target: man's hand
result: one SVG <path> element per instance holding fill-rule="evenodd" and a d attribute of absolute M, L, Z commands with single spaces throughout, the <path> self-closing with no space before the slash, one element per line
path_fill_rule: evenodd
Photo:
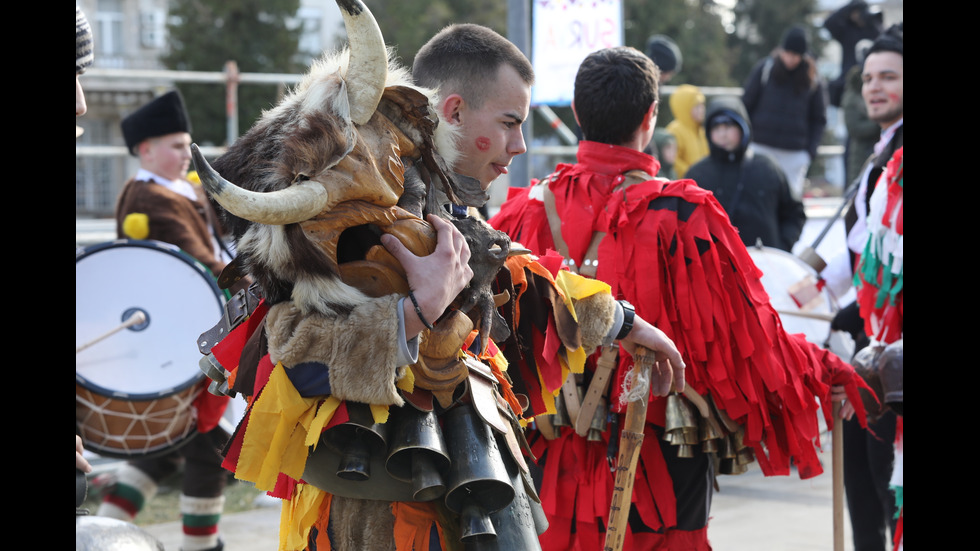
<path fill-rule="evenodd" d="M 835 385 L 831 387 L 831 400 L 837 402 L 842 402 L 840 410 L 840 418 L 844 420 L 849 420 L 855 415 L 855 409 L 852 402 L 847 399 L 844 385 Z"/>
<path fill-rule="evenodd" d="M 637 316 L 631 331 L 620 343 L 632 356 L 637 346 L 642 346 L 654 352 L 656 359 L 651 374 L 650 391 L 656 396 L 665 396 L 669 394 L 672 388 L 679 392 L 683 391 L 685 384 L 685 378 L 684 374 L 686 366 L 673 342 L 663 332 Z"/>
<path fill-rule="evenodd" d="M 471 254 L 464 237 L 453 224 L 435 215 L 430 215 L 426 218 L 437 232 L 437 244 L 432 254 L 422 257 L 417 256 L 410 251 L 394 236 L 386 234 L 381 237 L 383 245 L 399 261 L 406 272 L 409 288 L 413 291 L 426 322 L 435 323 L 449 305 L 454 300 L 473 277 L 473 272 L 468 263 Z M 416 314 L 414 306 L 410 300 L 406 300 L 404 306 L 406 335 L 410 338 L 420 333 L 425 327 Z"/>
<path fill-rule="evenodd" d="M 90 473 L 93 469 L 90 463 L 83 456 L 84 449 L 82 440 L 79 435 L 76 435 L 75 445 L 76 449 L 76 468 L 85 473 Z"/>

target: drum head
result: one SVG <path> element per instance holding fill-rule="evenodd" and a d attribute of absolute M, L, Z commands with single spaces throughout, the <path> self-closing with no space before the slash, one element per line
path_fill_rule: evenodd
<path fill-rule="evenodd" d="M 99 394 L 131 400 L 143 400 L 172 394 L 195 384 L 205 376 L 198 366 L 201 355 L 196 344 L 203 329 L 210 327 L 223 315 L 224 296 L 207 269 L 177 248 L 160 242 L 121 240 L 85 248 L 76 252 L 76 383 Z M 144 323 L 120 330 L 89 345 L 117 327 L 135 311 L 142 311 L 147 318 Z"/>
<path fill-rule="evenodd" d="M 836 312 L 837 306 L 830 294 L 824 289 L 816 289 L 817 275 L 814 269 L 797 257 L 780 249 L 751 246 L 748 250 L 757 267 L 763 272 L 762 283 L 768 294 L 773 307 L 779 314 L 784 329 L 791 334 L 804 333 L 809 341 L 822 346 L 827 341 L 830 334 L 830 317 Z"/>

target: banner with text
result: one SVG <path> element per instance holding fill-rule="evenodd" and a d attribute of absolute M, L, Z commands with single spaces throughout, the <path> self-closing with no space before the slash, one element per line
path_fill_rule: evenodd
<path fill-rule="evenodd" d="M 532 105 L 569 106 L 573 98 L 574 80 L 579 65 L 588 54 L 599 49 L 623 45 L 622 18 L 622 0 L 533 0 L 532 61 L 536 75 L 532 96 Z"/>

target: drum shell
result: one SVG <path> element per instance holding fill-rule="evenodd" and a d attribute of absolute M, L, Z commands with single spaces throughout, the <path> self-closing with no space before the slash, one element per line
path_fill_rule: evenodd
<path fill-rule="evenodd" d="M 118 240 L 76 250 L 76 430 L 89 450 L 102 455 L 121 458 L 147 457 L 166 453 L 181 445 L 196 433 L 197 414 L 192 404 L 204 389 L 204 375 L 197 366 L 201 356 L 196 343 L 202 327 L 210 327 L 222 316 L 226 297 L 207 268 L 174 246 L 156 241 Z M 144 323 L 119 329 L 120 324 L 137 310 L 147 317 Z"/>
<path fill-rule="evenodd" d="M 826 287 L 816 287 L 818 275 L 815 270 L 799 258 L 785 251 L 770 247 L 747 247 L 753 261 L 763 274 L 761 282 L 769 296 L 771 305 L 780 315 L 780 321 L 788 334 L 804 333 L 808 341 L 822 346 L 827 340 L 830 334 L 830 320 L 838 308 L 837 302 Z"/>

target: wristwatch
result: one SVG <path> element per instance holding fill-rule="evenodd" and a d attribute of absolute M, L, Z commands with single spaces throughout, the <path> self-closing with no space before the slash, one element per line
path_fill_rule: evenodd
<path fill-rule="evenodd" d="M 616 337 L 616 340 L 620 340 L 624 338 L 629 334 L 633 327 L 635 315 L 635 309 L 632 304 L 625 300 L 618 300 L 623 310 L 623 322 L 619 332 Z"/>

